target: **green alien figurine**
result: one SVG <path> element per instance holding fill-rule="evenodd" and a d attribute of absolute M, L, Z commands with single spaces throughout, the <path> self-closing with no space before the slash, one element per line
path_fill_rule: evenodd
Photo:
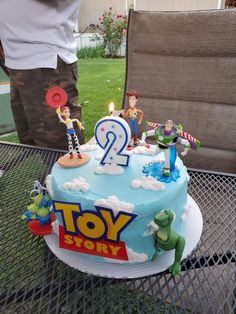
<path fill-rule="evenodd" d="M 165 251 L 169 251 L 175 249 L 175 257 L 173 265 L 169 268 L 169 272 L 170 271 L 172 275 L 178 275 L 181 271 L 181 266 L 180 264 L 183 252 L 185 245 L 185 239 L 174 231 L 175 230 L 171 229 L 171 224 L 174 218 L 174 213 L 170 210 L 166 209 L 168 210 L 163 210 L 155 216 L 154 220 L 155 224 L 159 227 L 156 233 L 155 244 L 158 253 L 159 248 L 160 249 Z"/>
<path fill-rule="evenodd" d="M 34 197 L 32 197 L 32 201 L 34 202 L 27 206 L 27 211 L 22 215 L 21 219 L 24 220 L 29 221 L 33 219 L 36 219 L 38 210 L 39 210 L 39 206 L 41 203 L 43 199 L 43 195 L 41 194 L 39 194 Z"/>
<path fill-rule="evenodd" d="M 33 200 L 32 204 L 31 204 L 27 206 L 27 210 L 21 217 L 22 220 L 26 220 L 28 222 L 32 220 L 38 220 L 40 223 L 40 225 L 44 225 L 50 222 L 50 212 L 51 200 L 49 196 L 47 195 L 39 194 L 30 198 Z"/>

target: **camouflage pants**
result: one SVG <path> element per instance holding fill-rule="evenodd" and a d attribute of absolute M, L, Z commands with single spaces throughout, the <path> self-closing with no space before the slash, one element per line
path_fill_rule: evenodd
<path fill-rule="evenodd" d="M 45 95 L 49 87 L 59 86 L 65 89 L 68 94 L 68 100 L 67 105 L 70 109 L 72 118 L 78 118 L 81 122 L 81 108 L 78 102 L 78 92 L 76 87 L 77 77 L 77 63 L 67 64 L 58 57 L 58 64 L 57 69 L 42 68 L 27 70 L 15 70 L 9 69 L 11 85 L 11 105 L 17 131 L 21 143 L 25 144 L 62 149 L 67 149 L 67 138 L 65 125 L 59 122 L 55 109 L 48 107 L 45 101 Z M 83 144 L 84 140 L 83 132 L 76 129 L 80 143 Z"/>

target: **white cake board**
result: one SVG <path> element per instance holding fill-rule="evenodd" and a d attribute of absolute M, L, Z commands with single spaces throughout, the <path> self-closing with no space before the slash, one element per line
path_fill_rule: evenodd
<path fill-rule="evenodd" d="M 68 265 L 80 271 L 93 275 L 104 277 L 120 279 L 130 278 L 137 278 L 149 276 L 166 270 L 174 263 L 174 250 L 165 252 L 160 256 L 158 256 L 156 261 L 152 261 L 138 264 L 132 264 L 106 263 L 94 262 L 85 257 L 85 255 L 78 252 L 69 251 L 59 247 L 58 241 L 58 237 L 55 233 L 44 237 L 47 244 L 51 251 L 62 261 Z M 188 195 L 187 204 L 189 207 L 189 211 L 185 222 L 185 247 L 182 259 L 186 258 L 196 246 L 201 237 L 203 225 L 203 221 L 200 209 L 192 197 Z"/>

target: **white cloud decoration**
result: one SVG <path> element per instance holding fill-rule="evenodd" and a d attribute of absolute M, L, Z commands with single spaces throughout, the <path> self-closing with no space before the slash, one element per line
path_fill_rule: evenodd
<path fill-rule="evenodd" d="M 112 209 L 114 214 L 116 215 L 117 214 L 121 211 L 125 212 L 130 213 L 134 210 L 134 205 L 130 203 L 125 202 L 118 199 L 115 195 L 111 195 L 111 196 L 106 197 L 108 198 L 99 199 L 96 201 L 95 201 L 94 205 Z"/>
<path fill-rule="evenodd" d="M 56 220 L 52 222 L 51 225 L 55 234 L 58 236 L 59 236 L 59 225 L 58 220 Z"/>
<path fill-rule="evenodd" d="M 185 222 L 188 218 L 190 214 L 192 206 L 191 208 L 191 205 L 188 203 L 187 203 L 184 209 L 184 211 L 181 217 L 181 222 Z"/>
<path fill-rule="evenodd" d="M 101 165 L 95 168 L 95 173 L 98 174 L 104 174 L 115 175 L 119 175 L 124 173 L 124 167 L 118 166 L 120 165 L 112 164 L 104 164 L 106 165 L 102 166 Z"/>
<path fill-rule="evenodd" d="M 103 156 L 103 154 L 98 154 L 95 156 L 95 160 L 102 160 Z"/>
<path fill-rule="evenodd" d="M 144 144 L 144 146 L 139 146 L 135 147 L 132 151 L 134 154 L 149 155 L 155 155 L 156 153 L 156 145 L 151 145 L 148 147 L 147 148 Z"/>
<path fill-rule="evenodd" d="M 90 186 L 86 179 L 82 177 L 77 177 L 79 178 L 75 178 L 70 181 L 65 182 L 63 186 L 65 190 L 78 191 L 87 192 L 89 190 Z"/>
<path fill-rule="evenodd" d="M 159 227 L 154 223 L 156 222 L 152 221 L 147 225 L 147 229 L 143 234 L 143 236 L 150 236 L 154 234 L 158 229 Z"/>
<path fill-rule="evenodd" d="M 139 262 L 144 262 L 148 259 L 148 255 L 144 253 L 138 253 L 136 252 L 132 249 L 127 247 L 127 251 L 128 257 L 130 263 Z"/>
<path fill-rule="evenodd" d="M 50 197 L 53 198 L 54 196 L 53 190 L 52 187 L 52 175 L 48 175 L 46 178 L 45 182 L 47 191 Z"/>
<path fill-rule="evenodd" d="M 139 263 L 147 261 L 148 257 L 148 255 L 144 253 L 140 253 L 136 252 L 132 249 L 126 246 L 128 258 L 128 263 Z M 118 263 L 124 263 L 124 261 L 116 259 L 105 258 L 103 259 L 109 262 Z"/>
<path fill-rule="evenodd" d="M 86 152 L 93 151 L 97 150 L 97 145 L 95 144 L 84 144 L 80 146 L 80 151 L 82 152 Z"/>
<path fill-rule="evenodd" d="M 137 189 L 142 188 L 146 190 L 159 191 L 161 191 L 165 189 L 165 185 L 161 182 L 156 180 L 154 177 L 150 176 L 151 177 L 140 177 L 142 178 L 132 180 L 130 184 L 133 189 Z"/>

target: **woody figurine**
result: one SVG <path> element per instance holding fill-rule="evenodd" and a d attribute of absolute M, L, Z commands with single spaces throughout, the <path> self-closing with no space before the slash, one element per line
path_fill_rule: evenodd
<path fill-rule="evenodd" d="M 135 91 L 129 91 L 131 92 L 126 92 L 126 96 L 130 97 L 129 98 L 129 107 L 122 115 L 123 118 L 127 118 L 127 121 L 130 127 L 131 131 L 131 135 L 133 140 L 134 146 L 137 146 L 138 142 L 138 126 L 141 124 L 144 114 L 142 110 L 136 108 L 136 104 L 138 99 L 141 95 Z"/>

